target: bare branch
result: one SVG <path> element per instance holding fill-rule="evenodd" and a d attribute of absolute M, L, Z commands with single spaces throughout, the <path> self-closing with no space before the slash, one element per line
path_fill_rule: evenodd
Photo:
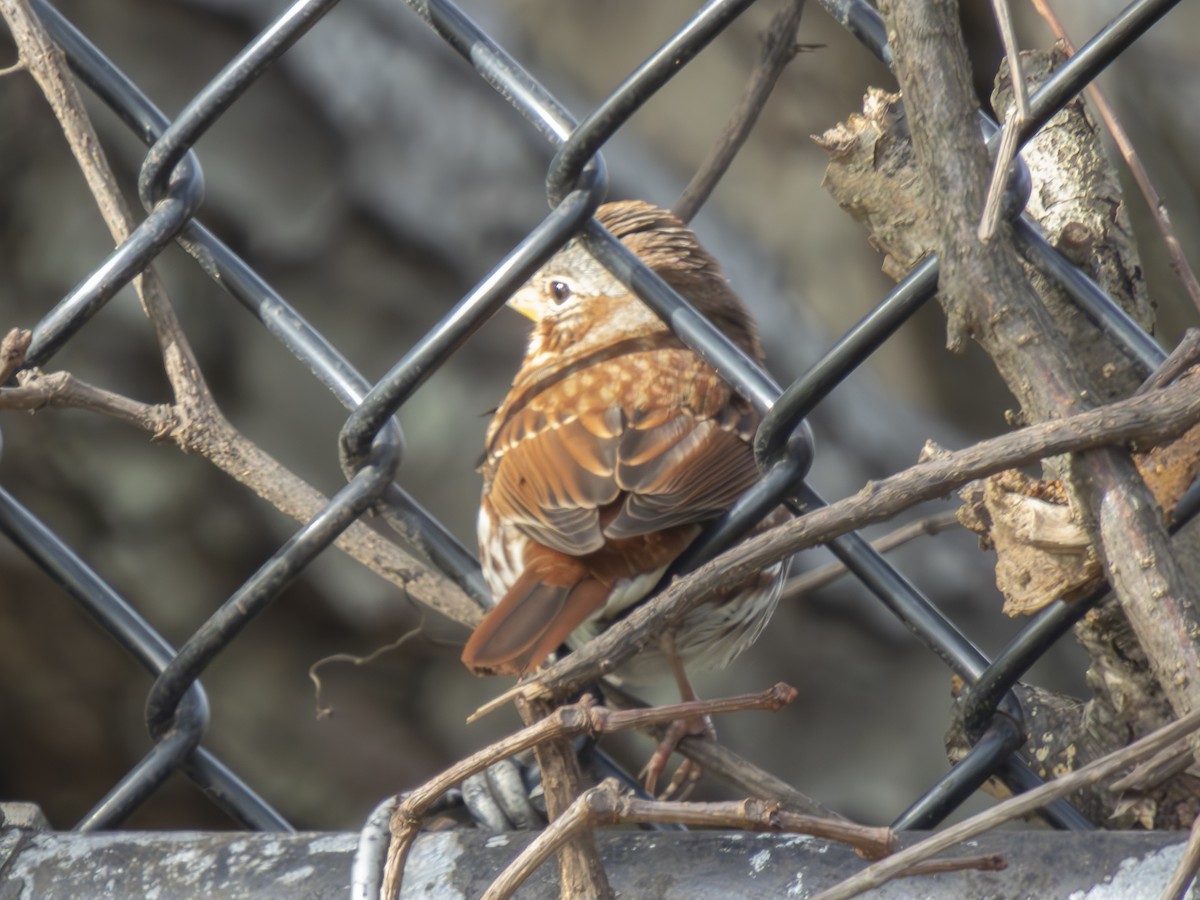
<path fill-rule="evenodd" d="M 1042 301 L 1024 275 L 1006 227 L 985 245 L 980 243 L 974 227 L 980 217 L 987 176 L 987 155 L 974 120 L 978 111 L 955 1 L 892 0 L 882 5 L 893 42 L 914 148 L 927 191 L 933 198 L 941 264 L 939 298 L 955 331 L 975 338 L 987 352 L 1030 421 L 1064 416 L 1094 403 L 1098 386 L 1089 383 Z M 1074 455 L 1067 460 L 1067 484 L 1081 511 L 1112 586 L 1158 681 L 1178 716 L 1200 706 L 1200 656 L 1194 635 L 1200 634 L 1200 608 L 1193 585 L 1171 543 L 1163 516 L 1129 455 L 1116 447 Z"/>
<path fill-rule="evenodd" d="M 1059 798 L 1111 777 L 1129 765 L 1149 757 L 1183 737 L 1193 735 L 1200 726 L 1200 711 L 1196 711 L 1070 774 L 1014 797 L 872 865 L 831 889 L 818 895 L 814 900 L 846 900 L 883 884 L 902 873 L 911 865 L 944 851 L 963 841 L 969 840 L 1004 823 L 1027 815 Z"/>
<path fill-rule="evenodd" d="M 311 520 L 329 500 L 240 433 L 224 417 L 212 397 L 162 284 L 150 268 L 132 282 L 155 332 L 176 403 L 170 416 L 155 408 L 75 383 L 46 405 L 91 408 L 150 431 L 156 439 L 170 437 L 185 452 L 199 454 L 283 512 L 302 524 Z M 119 244 L 135 228 L 135 220 L 123 198 L 63 56 L 25 0 L 0 0 L 0 13 L 10 27 L 22 61 L 42 89 L 61 126 L 111 234 Z M 355 522 L 335 543 L 345 552 L 406 592 L 409 597 L 463 624 L 474 626 L 482 612 L 457 586 L 366 525 Z M 13 404 L 33 402 L 32 396 L 15 395 L 5 402 Z M 0 371 L 12 367 L 11 359 L 0 359 Z"/>
<path fill-rule="evenodd" d="M 689 222 L 704 203 L 726 171 L 753 128 L 783 70 L 800 50 L 795 40 L 805 0 L 789 0 L 788 5 L 777 13 L 762 34 L 760 57 L 737 107 L 705 159 L 674 205 L 673 211 L 684 223 Z"/>

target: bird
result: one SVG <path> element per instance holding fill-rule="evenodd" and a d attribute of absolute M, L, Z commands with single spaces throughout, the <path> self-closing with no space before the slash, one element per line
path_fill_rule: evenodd
<path fill-rule="evenodd" d="M 487 430 L 481 467 L 483 487 L 477 526 L 481 567 L 496 601 L 465 644 L 461 660 L 476 674 L 522 675 L 533 670 L 564 644 L 580 646 L 647 595 L 708 522 L 718 517 L 760 478 L 751 445 L 759 413 L 574 238 L 555 254 L 506 302 L 534 323 L 523 362 Z M 638 199 L 600 205 L 595 219 L 756 362 L 763 362 L 762 345 L 750 313 L 692 230 L 670 212 Z M 637 655 L 619 671 L 624 678 L 640 683 L 670 670 L 684 699 L 695 699 L 684 668 L 689 664 L 710 668 L 725 666 L 758 638 L 777 604 L 786 566 L 777 564 L 695 610 L 654 650 Z M 650 791 L 672 748 L 661 745 L 646 774 Z M 690 732 L 714 733 L 706 721 L 664 740 L 664 744 Z"/>

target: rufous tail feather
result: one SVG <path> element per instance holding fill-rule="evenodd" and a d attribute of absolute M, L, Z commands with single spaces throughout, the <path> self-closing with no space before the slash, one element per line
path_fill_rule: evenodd
<path fill-rule="evenodd" d="M 537 666 L 563 643 L 569 634 L 605 603 L 611 588 L 591 578 L 569 585 L 546 585 L 532 569 L 527 569 L 496 606 L 486 615 L 469 639 L 462 654 L 463 664 L 478 674 L 523 674 Z"/>

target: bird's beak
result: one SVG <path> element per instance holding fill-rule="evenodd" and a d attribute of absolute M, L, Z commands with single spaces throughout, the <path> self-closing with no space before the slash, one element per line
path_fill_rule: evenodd
<path fill-rule="evenodd" d="M 539 318 L 536 299 L 529 288 L 523 288 L 508 299 L 507 305 L 514 310 L 532 321 L 537 322 Z"/>

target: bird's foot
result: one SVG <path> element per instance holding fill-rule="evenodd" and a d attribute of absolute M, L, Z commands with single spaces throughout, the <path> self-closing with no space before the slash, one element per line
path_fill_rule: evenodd
<path fill-rule="evenodd" d="M 670 756 L 677 750 L 679 742 L 690 736 L 705 737 L 716 740 L 716 730 L 709 716 L 695 716 L 672 721 L 642 773 L 647 792 L 654 796 L 658 780 L 664 772 Z M 675 771 L 666 789 L 657 799 L 684 801 L 692 792 L 703 773 L 702 767 L 697 763 L 685 757 Z"/>

